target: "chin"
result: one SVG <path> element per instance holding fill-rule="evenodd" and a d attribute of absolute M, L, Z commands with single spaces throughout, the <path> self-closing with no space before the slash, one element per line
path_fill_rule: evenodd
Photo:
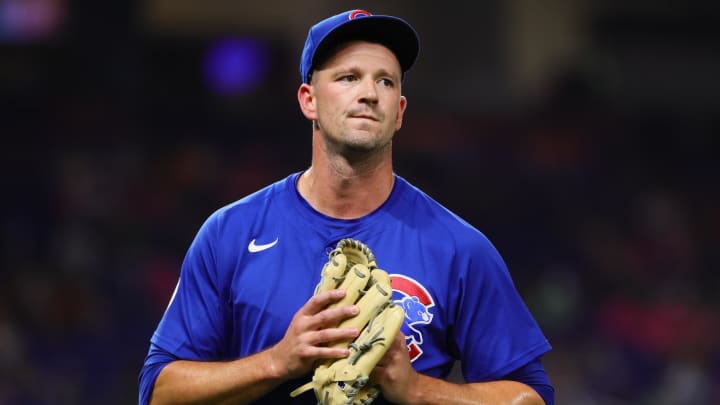
<path fill-rule="evenodd" d="M 369 140 L 352 140 L 345 143 L 345 150 L 358 154 L 362 154 L 363 153 L 368 154 L 378 152 L 384 150 L 390 143 L 390 141 L 380 140 L 376 138 Z"/>

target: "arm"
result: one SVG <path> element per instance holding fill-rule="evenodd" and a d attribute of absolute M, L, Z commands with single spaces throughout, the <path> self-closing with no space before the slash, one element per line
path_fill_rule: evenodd
<path fill-rule="evenodd" d="M 281 383 L 289 379 L 301 376 L 311 370 L 316 360 L 324 358 L 340 358 L 348 356 L 348 350 L 344 348 L 328 348 L 322 346 L 327 342 L 355 337 L 359 332 L 355 329 L 342 329 L 331 327 L 344 319 L 356 315 L 358 308 L 354 306 L 347 306 L 325 309 L 329 304 L 339 301 L 344 295 L 344 290 L 332 290 L 312 297 L 298 311 L 293 318 L 283 338 L 274 346 L 261 352 L 237 360 L 225 362 L 204 362 L 179 360 L 168 363 L 158 375 L 150 401 L 152 405 L 167 404 L 176 404 L 229 403 L 238 404 L 249 403 L 267 393 Z"/>
<path fill-rule="evenodd" d="M 504 380 L 476 383 L 457 384 L 417 373 L 411 365 L 407 352 L 402 334 L 398 334 L 390 349 L 374 371 L 373 378 L 380 382 L 383 394 L 389 401 L 407 405 L 419 405 L 442 404 L 446 405 L 465 404 L 491 405 L 496 404 L 531 405 L 546 405 L 543 400 L 536 391 L 527 385 L 516 381 Z"/>
<path fill-rule="evenodd" d="M 282 378 L 273 367 L 271 350 L 267 350 L 260 353 L 230 362 L 206 362 L 179 360 L 169 363 L 158 375 L 150 402 L 150 404 L 213 403 L 244 403 L 260 397 L 282 382 Z"/>
<path fill-rule="evenodd" d="M 466 405 L 471 404 L 485 405 L 500 404 L 527 405 L 545 405 L 544 401 L 532 388 L 519 382 L 506 380 L 478 383 L 456 384 L 417 373 L 418 378 L 416 384 L 419 388 L 414 391 L 410 387 L 408 398 L 403 400 L 398 400 L 398 403 L 407 404 L 443 404 L 447 405 L 458 404 Z"/>

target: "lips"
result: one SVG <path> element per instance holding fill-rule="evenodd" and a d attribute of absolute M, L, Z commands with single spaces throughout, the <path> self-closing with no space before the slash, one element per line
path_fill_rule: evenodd
<path fill-rule="evenodd" d="M 356 114 L 349 117 L 353 118 L 366 119 L 374 121 L 378 121 L 380 120 L 376 117 L 372 115 L 360 114 Z"/>

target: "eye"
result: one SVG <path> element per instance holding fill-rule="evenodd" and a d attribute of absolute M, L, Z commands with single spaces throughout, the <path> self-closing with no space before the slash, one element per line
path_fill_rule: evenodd
<path fill-rule="evenodd" d="M 351 74 L 345 74 L 347 75 L 340 76 L 338 79 L 338 81 L 351 82 L 356 80 L 356 76 Z"/>
<path fill-rule="evenodd" d="M 383 78 L 379 80 L 379 83 L 386 87 L 394 87 L 394 83 L 391 79 Z"/>

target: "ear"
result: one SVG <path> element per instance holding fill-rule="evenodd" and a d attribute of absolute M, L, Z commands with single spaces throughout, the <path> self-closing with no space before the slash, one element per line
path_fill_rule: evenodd
<path fill-rule="evenodd" d="M 407 100 L 405 96 L 401 96 L 400 99 L 398 112 L 396 118 L 396 122 L 395 129 L 396 131 L 400 129 L 402 125 L 403 118 L 404 112 L 407 106 Z"/>
<path fill-rule="evenodd" d="M 297 95 L 300 108 L 302 112 L 308 120 L 313 121 L 317 119 L 317 114 L 315 102 L 314 91 L 314 87 L 306 83 L 304 83 L 299 87 Z"/>

